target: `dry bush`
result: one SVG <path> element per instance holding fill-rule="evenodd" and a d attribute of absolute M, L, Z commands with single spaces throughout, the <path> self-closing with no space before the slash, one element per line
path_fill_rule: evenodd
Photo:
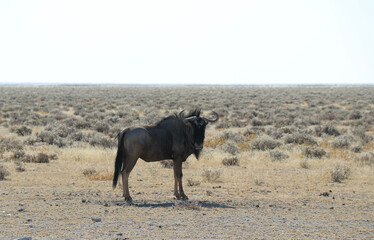
<path fill-rule="evenodd" d="M 321 158 L 326 155 L 326 151 L 324 149 L 317 147 L 305 147 L 303 151 L 303 155 L 308 158 Z"/>
<path fill-rule="evenodd" d="M 271 149 L 273 149 L 282 145 L 283 144 L 279 141 L 274 139 L 267 135 L 263 135 L 265 136 L 261 136 L 254 139 L 250 142 L 251 149 L 264 151 Z"/>
<path fill-rule="evenodd" d="M 164 168 L 173 168 L 173 161 L 171 160 L 161 160 L 160 163 Z"/>
<path fill-rule="evenodd" d="M 370 166 L 374 165 L 374 153 L 372 152 L 365 152 L 367 153 L 363 153 L 357 157 L 357 162 L 363 165 L 367 165 Z"/>
<path fill-rule="evenodd" d="M 0 162 L 0 180 L 4 180 L 6 177 L 10 175 L 10 173 Z"/>
<path fill-rule="evenodd" d="M 190 186 L 197 186 L 201 184 L 201 182 L 197 180 L 193 180 L 192 178 L 188 178 L 187 181 L 187 185 Z"/>
<path fill-rule="evenodd" d="M 20 141 L 7 138 L 0 138 L 0 152 L 7 151 L 15 151 L 22 150 L 23 148 L 23 146 Z"/>
<path fill-rule="evenodd" d="M 49 156 L 47 154 L 43 153 L 39 153 L 35 159 L 35 163 L 49 163 Z"/>
<path fill-rule="evenodd" d="M 27 154 L 23 156 L 20 160 L 21 161 L 27 163 L 31 163 L 36 161 L 36 157 L 33 155 Z"/>
<path fill-rule="evenodd" d="M 259 177 L 255 177 L 254 180 L 255 185 L 260 186 L 264 184 L 264 182 L 263 178 Z"/>
<path fill-rule="evenodd" d="M 223 138 L 219 137 L 213 137 L 215 138 L 211 138 L 204 141 L 204 146 L 210 148 L 216 148 L 218 146 L 222 146 L 225 142 L 225 140 Z"/>
<path fill-rule="evenodd" d="M 227 157 L 222 160 L 222 164 L 226 166 L 239 166 L 239 161 L 238 157 L 234 156 L 230 157 Z"/>
<path fill-rule="evenodd" d="M 362 147 L 359 145 L 354 145 L 356 146 L 352 146 L 350 149 L 352 152 L 357 153 L 361 153 L 362 151 Z"/>
<path fill-rule="evenodd" d="M 22 150 L 18 150 L 14 152 L 12 157 L 14 160 L 21 159 L 25 156 L 25 152 Z"/>
<path fill-rule="evenodd" d="M 223 148 L 224 151 L 233 155 L 235 155 L 239 153 L 240 151 L 240 149 L 235 145 L 236 144 L 230 141 L 228 141 L 227 143 L 226 141 L 226 145 L 225 143 L 222 148 Z"/>
<path fill-rule="evenodd" d="M 97 172 L 97 171 L 90 175 L 89 174 L 85 176 L 88 178 L 88 179 L 96 181 L 109 181 L 113 179 L 113 172 L 106 170 L 105 171 Z"/>
<path fill-rule="evenodd" d="M 18 172 L 22 172 L 26 171 L 26 170 L 25 166 L 23 162 L 19 160 L 18 160 L 14 162 L 16 166 L 16 171 Z"/>
<path fill-rule="evenodd" d="M 346 148 L 350 146 L 350 144 L 356 141 L 354 137 L 350 135 L 342 135 L 337 137 L 331 141 L 331 145 L 334 147 L 342 148 Z"/>
<path fill-rule="evenodd" d="M 339 183 L 343 180 L 347 179 L 350 175 L 351 174 L 351 170 L 348 166 L 337 164 L 339 165 L 336 165 L 331 169 L 330 174 L 331 180 L 334 182 L 339 182 Z"/>
<path fill-rule="evenodd" d="M 279 161 L 289 158 L 289 155 L 285 153 L 275 149 L 276 150 L 270 150 L 269 153 L 270 157 L 272 161 Z"/>
<path fill-rule="evenodd" d="M 340 133 L 336 127 L 333 123 L 330 122 L 323 125 L 324 126 L 319 126 L 315 127 L 315 129 L 316 135 L 320 137 L 324 134 L 335 136 L 339 136 L 340 134 Z"/>
<path fill-rule="evenodd" d="M 14 127 L 10 128 L 10 131 L 15 133 L 19 136 L 27 136 L 32 134 L 32 129 L 29 128 L 25 126 L 20 126 L 18 127 Z"/>
<path fill-rule="evenodd" d="M 202 173 L 202 178 L 203 176 L 204 181 L 209 182 L 211 183 L 216 182 L 218 181 L 221 175 L 221 171 L 217 170 L 208 169 L 204 169 Z"/>
<path fill-rule="evenodd" d="M 316 143 L 316 142 L 312 136 L 307 133 L 301 132 L 295 132 L 297 133 L 287 134 L 288 135 L 284 136 L 284 139 L 285 143 L 290 144 L 288 143 L 303 144 L 315 145 Z"/>
<path fill-rule="evenodd" d="M 83 171 L 83 175 L 87 177 L 91 176 L 96 173 L 98 172 L 93 168 L 87 168 L 89 169 L 84 169 Z"/>
<path fill-rule="evenodd" d="M 309 169 L 310 167 L 310 166 L 309 162 L 305 159 L 304 159 L 300 161 L 300 167 L 304 169 Z"/>

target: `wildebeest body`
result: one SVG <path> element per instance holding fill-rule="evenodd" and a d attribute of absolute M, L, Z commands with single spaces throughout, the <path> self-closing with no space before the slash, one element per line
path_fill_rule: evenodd
<path fill-rule="evenodd" d="M 199 154 L 203 147 L 203 143 L 205 135 L 205 128 L 208 122 L 214 122 L 218 120 L 218 114 L 214 113 L 217 117 L 213 120 L 209 119 L 200 116 L 200 110 L 193 110 L 190 114 L 185 116 L 182 112 L 166 118 L 162 120 L 157 124 L 153 126 L 148 126 L 133 128 L 129 128 L 121 132 L 118 137 L 118 149 L 115 164 L 115 170 L 113 180 L 113 187 L 116 187 L 118 179 L 119 173 L 122 173 L 123 190 L 123 194 L 126 200 L 131 201 L 131 199 L 128 188 L 128 178 L 139 157 L 148 162 L 158 161 L 166 159 L 173 159 L 174 176 L 175 182 L 174 193 L 177 198 L 188 199 L 184 193 L 182 183 L 182 162 L 186 161 L 189 155 L 194 154 L 198 158 Z"/>

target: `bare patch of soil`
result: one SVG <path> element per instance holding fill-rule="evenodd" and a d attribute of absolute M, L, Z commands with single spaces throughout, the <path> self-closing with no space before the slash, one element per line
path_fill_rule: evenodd
<path fill-rule="evenodd" d="M 244 166 L 222 167 L 221 181 L 211 183 L 202 181 L 199 186 L 189 186 L 185 184 L 185 191 L 190 196 L 190 201 L 178 201 L 173 198 L 173 180 L 172 169 L 163 168 L 160 163 L 146 163 L 140 160 L 130 176 L 130 190 L 134 201 L 128 204 L 123 200 L 120 187 L 113 192 L 110 181 L 89 180 L 82 172 L 87 166 L 95 167 L 99 172 L 111 167 L 106 160 L 100 161 L 71 160 L 61 159 L 44 164 L 28 163 L 25 172 L 15 172 L 13 163 L 9 162 L 4 163 L 12 173 L 8 179 L 0 182 L 0 235 L 4 240 L 24 237 L 68 239 L 124 239 L 128 238 L 153 239 L 203 238 L 220 239 L 236 238 L 243 239 L 295 239 L 306 238 L 311 239 L 322 238 L 326 239 L 346 238 L 369 239 L 373 238 L 374 221 L 373 182 L 360 178 L 343 183 L 333 183 L 316 178 L 313 171 L 287 169 L 287 163 L 283 169 L 279 169 L 273 164 L 255 172 L 262 175 L 264 182 L 261 186 L 255 184 L 253 171 L 257 166 L 250 162 Z M 190 163 L 184 170 L 184 176 L 199 179 L 204 163 L 189 158 Z M 276 181 L 277 177 L 288 181 Z"/>

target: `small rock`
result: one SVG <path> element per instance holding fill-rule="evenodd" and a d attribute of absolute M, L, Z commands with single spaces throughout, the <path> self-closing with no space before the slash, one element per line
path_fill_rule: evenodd
<path fill-rule="evenodd" d="M 330 207 L 330 209 L 334 209 L 334 207 Z"/>
<path fill-rule="evenodd" d="M 86 201 L 86 199 L 82 199 L 82 203 L 85 203 Z"/>
<path fill-rule="evenodd" d="M 260 207 L 258 203 L 255 207 L 259 208 Z"/>
<path fill-rule="evenodd" d="M 101 222 L 102 221 L 101 218 L 92 218 L 94 217 L 90 218 L 93 220 L 91 221 L 97 222 Z"/>
<path fill-rule="evenodd" d="M 331 194 L 328 192 L 324 192 L 322 193 L 318 196 L 322 196 L 327 197 Z"/>
<path fill-rule="evenodd" d="M 18 212 L 22 212 L 25 211 L 25 208 L 22 208 L 18 209 Z"/>
<path fill-rule="evenodd" d="M 153 226 L 155 224 L 153 222 L 149 221 L 146 222 L 148 226 Z"/>

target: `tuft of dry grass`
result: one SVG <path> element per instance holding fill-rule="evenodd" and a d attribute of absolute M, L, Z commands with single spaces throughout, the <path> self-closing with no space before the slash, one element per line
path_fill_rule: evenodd
<path fill-rule="evenodd" d="M 16 166 L 16 171 L 18 172 L 22 172 L 26 171 L 25 165 L 22 161 L 18 160 L 16 161 L 14 161 L 14 163 Z"/>
<path fill-rule="evenodd" d="M 264 184 L 264 180 L 260 177 L 255 177 L 254 180 L 255 185 L 260 186 Z"/>
<path fill-rule="evenodd" d="M 223 138 L 219 137 L 213 137 L 215 138 L 211 138 L 204 141 L 204 146 L 208 148 L 216 148 L 217 146 L 221 146 L 225 144 L 225 140 Z"/>
<path fill-rule="evenodd" d="M 218 181 L 221 175 L 221 171 L 217 170 L 209 169 L 204 169 L 202 173 L 202 178 L 203 176 L 204 181 L 209 182 L 211 183 L 216 182 Z"/>
<path fill-rule="evenodd" d="M 331 169 L 330 173 L 331 179 L 333 182 L 337 182 L 339 183 L 346 179 L 350 176 L 351 172 L 351 169 L 347 166 L 339 164 L 337 164 Z"/>
<path fill-rule="evenodd" d="M 310 164 L 309 164 L 308 160 L 304 159 L 300 161 L 300 167 L 304 169 L 309 169 L 310 168 Z"/>
<path fill-rule="evenodd" d="M 222 160 L 222 164 L 225 166 L 239 166 L 239 161 L 238 157 L 234 156 L 233 157 L 229 157 L 225 158 Z"/>
<path fill-rule="evenodd" d="M 87 177 L 91 176 L 96 173 L 98 172 L 93 168 L 87 168 L 89 169 L 84 169 L 83 171 L 83 175 Z"/>
<path fill-rule="evenodd" d="M 10 172 L 6 169 L 8 168 L 5 168 L 1 163 L 0 165 L 0 180 L 4 180 L 6 177 L 10 175 Z"/>
<path fill-rule="evenodd" d="M 161 163 L 160 164 L 165 168 L 173 168 L 173 161 L 171 160 L 163 160 L 159 162 Z"/>
<path fill-rule="evenodd" d="M 87 178 L 94 181 L 109 181 L 113 179 L 113 172 L 106 170 L 100 172 L 96 172 L 90 175 L 86 175 Z"/>
<path fill-rule="evenodd" d="M 188 178 L 187 181 L 187 185 L 190 186 L 197 186 L 201 184 L 201 182 L 197 180 L 193 180 L 192 178 Z"/>

